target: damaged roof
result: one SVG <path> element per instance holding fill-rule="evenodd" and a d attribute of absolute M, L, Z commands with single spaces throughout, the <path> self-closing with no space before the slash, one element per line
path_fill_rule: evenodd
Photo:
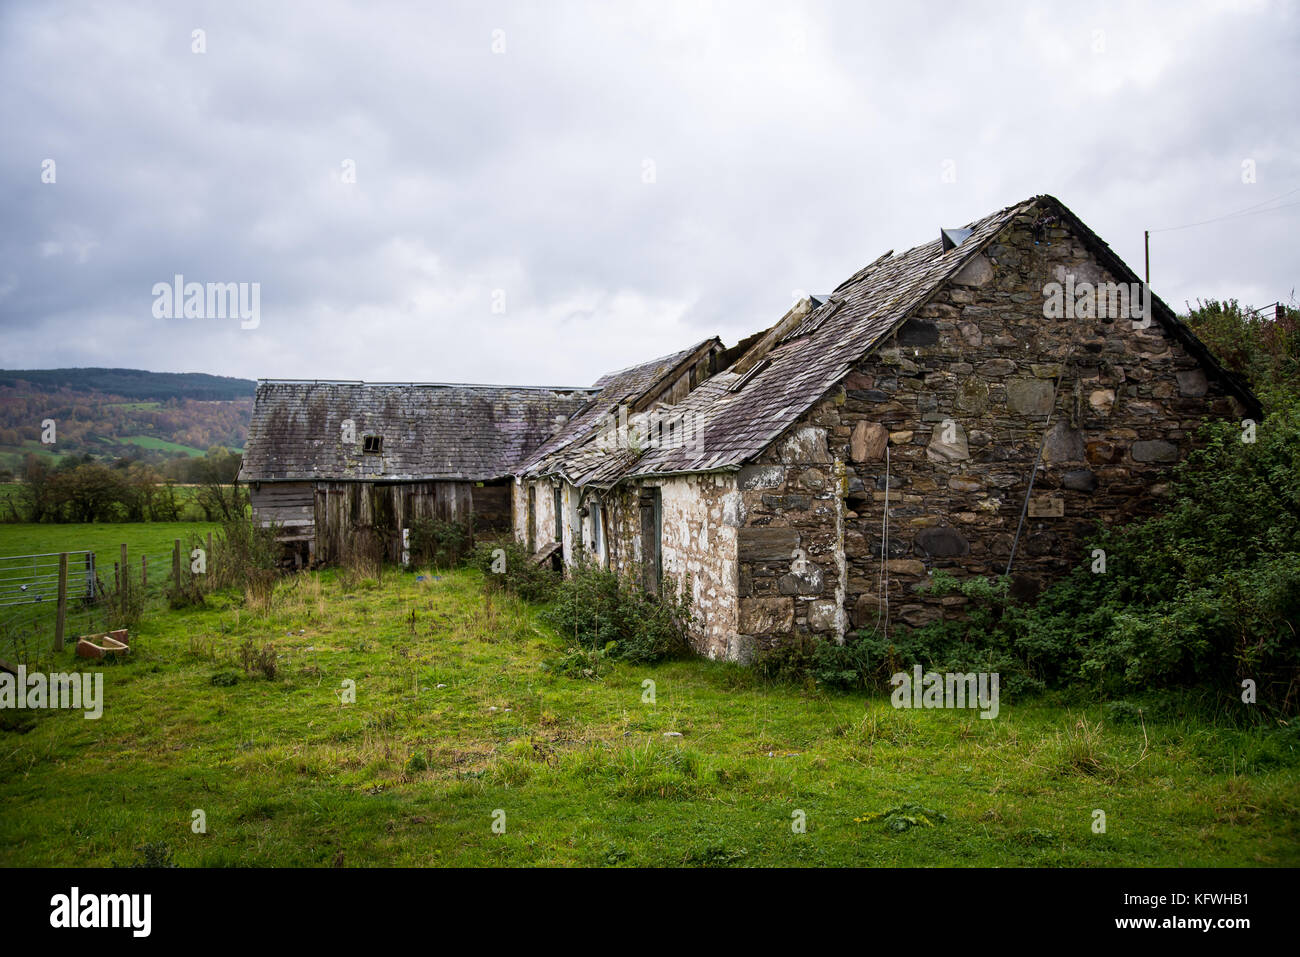
<path fill-rule="evenodd" d="M 592 467 L 608 465 L 607 456 L 596 449 L 595 438 L 608 414 L 617 416 L 620 405 L 635 411 L 644 400 L 677 376 L 711 349 L 721 350 L 721 341 L 714 337 L 672 354 L 607 374 L 599 379 L 593 387 L 595 394 L 589 406 L 570 420 L 562 430 L 548 439 L 519 466 L 518 474 L 530 476 L 560 474 L 576 484 L 583 484 L 590 478 L 586 474 Z"/>
<path fill-rule="evenodd" d="M 990 244 L 1015 218 L 1048 209 L 1061 215 L 1093 253 L 1120 278 L 1135 283 L 1138 278 L 1108 246 L 1054 197 L 1043 195 L 1015 204 L 900 254 L 886 253 L 847 279 L 827 298 L 817 297 L 803 316 L 793 313 L 760 337 L 776 344 L 759 359 L 742 357 L 729 369 L 711 378 L 665 413 L 689 424 L 692 441 L 634 451 L 603 451 L 590 436 L 582 447 L 565 450 L 577 484 L 611 485 L 622 479 L 650 475 L 735 469 L 760 454 L 849 373 L 853 365 L 891 336 L 916 310 Z M 1155 318 L 1252 410 L 1259 404 L 1239 378 L 1224 370 L 1169 307 L 1153 295 Z"/>
<path fill-rule="evenodd" d="M 358 382 L 313 382 L 262 380 L 258 385 L 239 481 L 401 481 L 446 480 L 483 481 L 509 476 L 521 460 L 550 437 L 567 419 L 590 404 L 594 389 L 433 384 L 370 384 Z M 379 453 L 364 452 L 366 436 L 382 436 Z"/>

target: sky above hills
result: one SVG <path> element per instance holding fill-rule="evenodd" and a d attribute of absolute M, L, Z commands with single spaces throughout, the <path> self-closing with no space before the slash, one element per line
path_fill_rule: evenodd
<path fill-rule="evenodd" d="M 1296 283 L 1295 228 L 1300 219 L 1300 86 L 1293 75 L 1300 46 L 1300 10 L 1295 3 L 1012 4 L 710 3 L 306 4 L 4 4 L 0 24 L 0 367 L 98 366 L 205 372 L 234 376 L 575 384 L 718 334 L 729 344 L 779 319 L 800 292 L 827 292 L 867 262 L 1041 192 L 1057 195 L 1141 274 L 1143 229 L 1152 229 L 1152 287 L 1174 307 L 1212 295 L 1260 305 L 1290 298 Z M 258 284 L 257 321 L 159 315 L 159 287 L 182 281 Z"/>

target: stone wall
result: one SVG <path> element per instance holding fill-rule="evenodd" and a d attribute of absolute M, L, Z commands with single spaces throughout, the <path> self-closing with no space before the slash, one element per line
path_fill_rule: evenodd
<path fill-rule="evenodd" d="M 610 566 L 625 574 L 637 575 L 644 556 L 641 529 L 639 498 L 642 488 L 658 487 L 661 495 L 661 556 L 663 575 L 674 580 L 680 589 L 689 580 L 698 621 L 691 639 L 696 651 L 711 658 L 735 658 L 736 620 L 738 606 L 736 582 L 739 499 L 733 474 L 712 473 L 681 476 L 627 483 L 603 495 L 611 520 Z"/>
<path fill-rule="evenodd" d="M 844 603 L 848 585 L 843 546 L 847 512 L 840 490 L 846 482 L 843 457 L 830 453 L 828 417 L 819 409 L 804 418 L 751 465 L 737 473 L 740 526 L 737 533 L 738 591 L 737 637 L 734 657 L 742 660 L 794 634 L 813 633 L 839 639 L 845 629 Z"/>
<path fill-rule="evenodd" d="M 534 549 L 538 550 L 555 540 L 554 483 L 549 479 L 537 480 L 527 479 L 515 481 L 512 487 L 513 525 L 516 540 L 525 544 L 529 542 L 529 489 L 533 488 L 535 496 L 534 516 L 531 541 Z M 569 537 L 566 523 L 566 542 Z"/>
<path fill-rule="evenodd" d="M 875 624 L 887 593 L 891 622 L 913 625 L 960 614 L 963 598 L 924 599 L 916 589 L 936 567 L 961 575 L 1000 575 L 1005 569 L 1040 442 L 1044 451 L 1016 551 L 1015 588 L 1027 596 L 1083 558 L 1081 544 L 1096 524 L 1126 521 L 1159 508 L 1163 472 L 1190 450 L 1195 428 L 1208 416 L 1239 418 L 1244 411 L 1156 321 L 1144 328 L 1128 318 L 1045 318 L 1045 286 L 1054 281 L 1120 282 L 1103 269 L 1081 241 L 1060 228 L 1048 228 L 1036 245 L 1028 216 L 1013 224 L 829 394 L 736 479 L 739 492 L 737 658 L 796 633 L 840 639 L 846 631 Z M 888 495 L 888 546 L 881 530 Z"/>

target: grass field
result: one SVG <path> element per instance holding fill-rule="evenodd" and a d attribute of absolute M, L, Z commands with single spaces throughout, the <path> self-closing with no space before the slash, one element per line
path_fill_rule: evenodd
<path fill-rule="evenodd" d="M 143 554 L 151 557 L 171 552 L 174 540 L 180 538 L 185 545 L 195 536 L 202 538 L 218 527 L 216 523 L 194 522 L 154 522 L 150 523 L 40 523 L 0 524 L 0 557 L 88 550 L 96 553 L 96 561 L 100 568 L 110 568 L 120 555 L 120 544 L 128 545 L 128 561 L 137 560 Z"/>
<path fill-rule="evenodd" d="M 0 865 L 104 865 L 137 861 L 143 844 L 166 844 L 180 865 L 979 865 L 1300 865 L 1300 740 L 1291 729 L 1236 730 L 1177 715 L 1178 701 L 1168 701 L 1165 717 L 1111 723 L 1102 707 L 1071 705 L 1053 698 L 1003 703 L 997 720 L 980 720 L 974 712 L 894 710 L 886 697 L 829 694 L 759 683 L 744 667 L 696 659 L 649 667 L 617 666 L 597 680 L 562 677 L 545 667 L 565 646 L 528 605 L 482 596 L 478 572 L 387 572 L 380 583 L 330 571 L 287 578 L 264 607 L 250 607 L 236 594 L 209 595 L 207 608 L 151 612 L 135 635 L 129 662 L 103 667 L 104 717 L 88 721 L 78 712 L 0 711 Z M 237 661 L 237 648 L 246 641 L 274 644 L 276 677 L 250 676 Z M 1106 832 L 1094 833 L 1095 811 L 1105 812 Z M 194 833 L 195 812 L 203 812 L 207 833 Z M 84 666 L 65 656 L 58 667 Z"/>
<path fill-rule="evenodd" d="M 116 439 L 117 444 L 130 445 L 135 445 L 146 449 L 159 450 L 201 457 L 206 454 L 205 450 L 200 450 L 196 448 L 150 436 L 142 435 L 136 435 Z"/>

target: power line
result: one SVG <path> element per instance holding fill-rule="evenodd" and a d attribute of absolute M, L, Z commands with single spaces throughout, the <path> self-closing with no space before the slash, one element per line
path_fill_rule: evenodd
<path fill-rule="evenodd" d="M 1260 208 L 1292 195 L 1300 191 L 1300 186 L 1283 194 L 1225 215 L 1201 221 L 1170 227 L 1148 230 L 1153 233 L 1179 230 L 1245 216 L 1271 212 L 1300 205 L 1300 201 L 1279 206 L 1272 206 L 1266 209 Z"/>

